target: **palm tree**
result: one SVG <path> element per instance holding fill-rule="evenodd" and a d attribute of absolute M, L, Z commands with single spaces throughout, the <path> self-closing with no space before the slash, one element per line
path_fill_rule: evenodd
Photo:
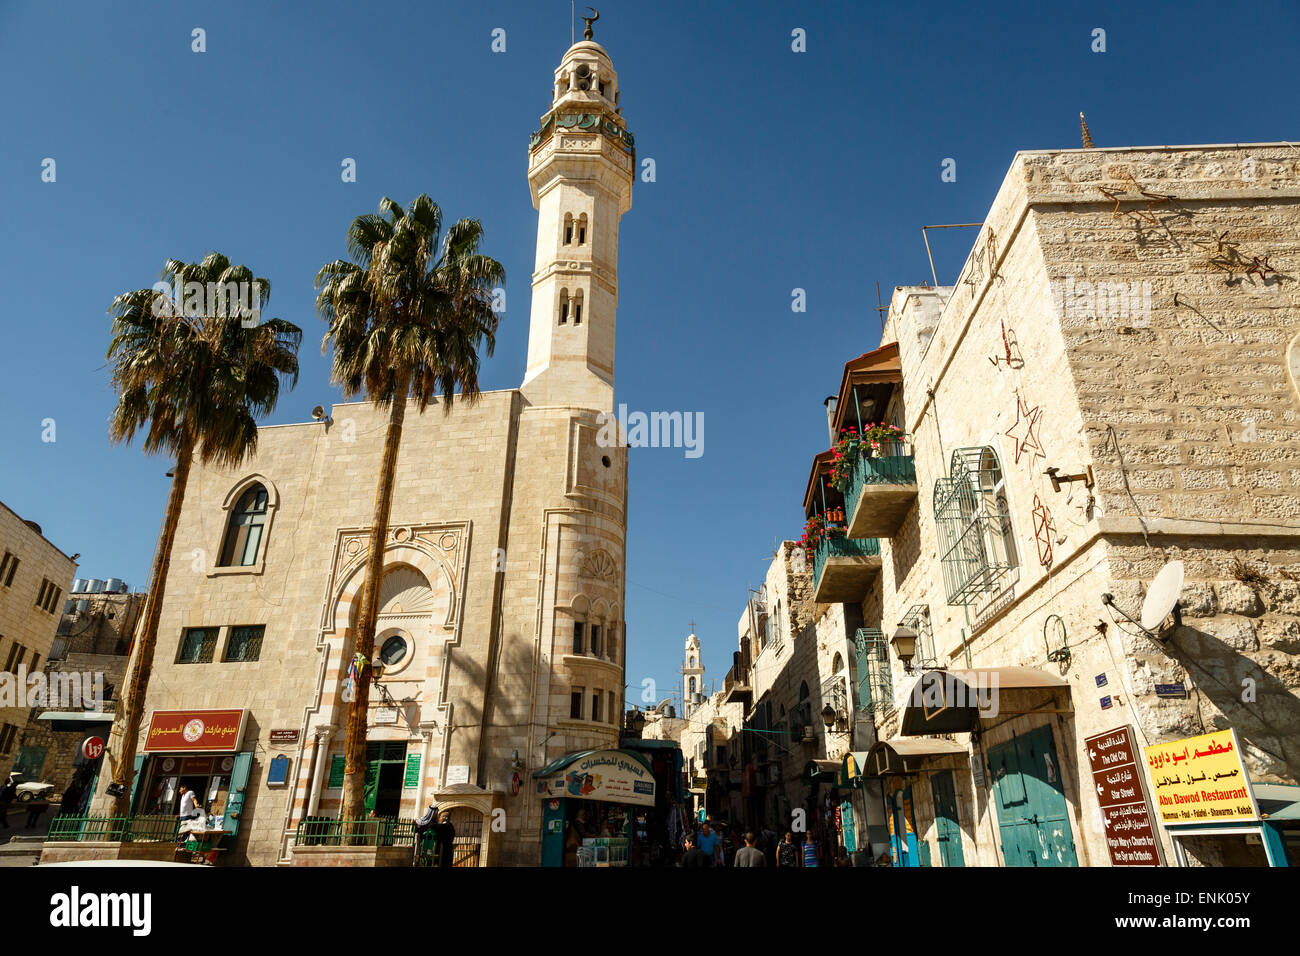
<path fill-rule="evenodd" d="M 333 346 L 332 376 L 348 398 L 363 395 L 389 416 L 372 517 L 360 613 L 354 637 L 360 671 L 347 719 L 343 819 L 359 819 L 363 816 L 369 682 L 364 672 L 372 657 L 394 476 L 408 396 L 414 399 L 419 414 L 441 393 L 446 414 L 458 389 L 462 400 L 471 404 L 478 400 L 479 347 L 492 355 L 499 319 L 492 307 L 493 288 L 505 282 L 505 271 L 498 262 L 478 252 L 484 229 L 478 220 L 460 219 L 443 234 L 440 207 L 423 193 L 405 208 L 385 196 L 376 214 L 357 217 L 348 230 L 349 261 L 340 259 L 322 266 L 316 278 L 318 312 L 328 324 L 321 351 Z"/>
<path fill-rule="evenodd" d="M 253 302 L 259 314 L 271 294 L 269 281 L 255 277 L 245 265 L 232 266 L 226 257 L 213 251 L 197 264 L 168 259 L 161 280 L 187 292 L 182 305 L 155 287 L 119 294 L 110 307 L 112 339 L 107 354 L 119 400 L 110 420 L 110 440 L 127 444 L 140 431 L 145 453 L 164 451 L 176 457 L 175 471 L 126 687 L 121 741 L 112 764 L 114 788 L 113 816 L 126 816 L 138 734 L 152 666 L 174 539 L 194 455 L 203 463 L 233 468 L 255 451 L 258 435 L 256 417 L 270 413 L 276 406 L 283 376 L 292 390 L 298 377 L 297 351 L 302 334 L 297 325 L 275 318 L 252 325 L 229 290 L 243 288 L 245 305 Z"/>

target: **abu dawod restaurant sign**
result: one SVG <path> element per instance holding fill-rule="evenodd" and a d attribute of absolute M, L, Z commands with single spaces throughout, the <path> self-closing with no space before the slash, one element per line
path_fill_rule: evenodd
<path fill-rule="evenodd" d="M 576 760 L 566 768 L 538 781 L 538 793 L 542 796 L 593 800 L 650 806 L 654 804 L 655 782 L 651 772 L 636 759 L 618 751 L 598 751 Z"/>
<path fill-rule="evenodd" d="M 156 711 L 152 713 L 143 749 L 145 753 L 233 753 L 237 751 L 242 737 L 246 710 Z"/>

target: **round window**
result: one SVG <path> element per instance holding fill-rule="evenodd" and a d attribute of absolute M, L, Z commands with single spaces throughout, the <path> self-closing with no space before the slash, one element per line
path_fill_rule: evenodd
<path fill-rule="evenodd" d="M 400 636 L 393 636 L 383 643 L 380 653 L 380 659 L 389 667 L 395 666 L 407 656 L 408 646 L 406 640 Z"/>

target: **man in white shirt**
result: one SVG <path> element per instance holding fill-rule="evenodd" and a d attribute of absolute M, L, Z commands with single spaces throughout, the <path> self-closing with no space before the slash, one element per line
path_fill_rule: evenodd
<path fill-rule="evenodd" d="M 180 798 L 180 806 L 179 815 L 181 820 L 185 821 L 194 819 L 200 816 L 196 798 L 194 792 L 182 784 L 179 788 Z"/>

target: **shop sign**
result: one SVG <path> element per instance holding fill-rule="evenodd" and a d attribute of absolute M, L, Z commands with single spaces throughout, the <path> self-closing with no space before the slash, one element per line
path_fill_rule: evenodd
<path fill-rule="evenodd" d="M 103 738 L 96 736 L 92 736 L 85 739 L 81 746 L 81 752 L 84 757 L 90 760 L 96 760 L 103 754 L 105 745 Z"/>
<path fill-rule="evenodd" d="M 1115 866 L 1156 866 L 1160 864 L 1156 836 L 1132 741 L 1132 729 L 1128 725 L 1085 739 L 1084 746 L 1092 772 L 1094 788 L 1098 798 L 1111 863 Z"/>
<path fill-rule="evenodd" d="M 1259 820 L 1258 811 L 1234 729 L 1229 729 L 1144 748 L 1147 768 L 1162 825 Z"/>
<path fill-rule="evenodd" d="M 155 711 L 151 716 L 143 749 L 144 753 L 232 753 L 238 751 L 244 725 L 246 710 L 200 710 L 196 711 Z"/>
<path fill-rule="evenodd" d="M 654 806 L 655 782 L 650 771 L 637 760 L 617 751 L 597 751 L 577 760 L 562 770 L 538 782 L 539 795 L 650 806 Z"/>

